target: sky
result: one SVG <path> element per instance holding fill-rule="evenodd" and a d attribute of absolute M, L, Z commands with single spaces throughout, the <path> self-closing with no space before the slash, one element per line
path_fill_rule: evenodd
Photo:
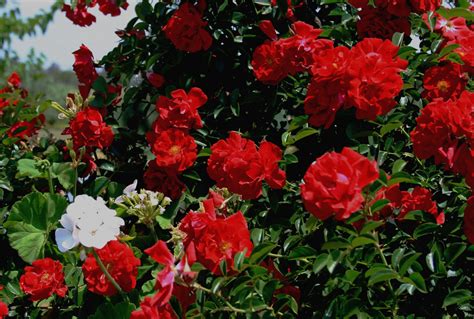
<path fill-rule="evenodd" d="M 132 19 L 135 15 L 134 7 L 137 0 L 127 0 L 130 5 L 126 11 L 122 11 L 121 15 L 116 17 L 106 16 L 99 12 L 97 6 L 89 11 L 96 16 L 97 22 L 88 27 L 79 27 L 66 18 L 64 12 L 59 11 L 55 14 L 54 19 L 50 24 L 45 34 L 40 33 L 33 37 L 26 37 L 22 40 L 16 39 L 12 42 L 12 47 L 18 54 L 22 58 L 26 57 L 33 47 L 36 53 L 44 53 L 47 59 L 46 66 L 55 63 L 65 70 L 72 69 L 72 65 L 74 61 L 72 52 L 78 49 L 81 44 L 85 44 L 93 53 L 97 61 L 99 59 L 116 46 L 119 39 L 114 32 L 125 27 L 128 21 Z M 55 0 L 16 0 L 20 8 L 22 16 L 27 17 L 35 15 L 39 10 L 48 8 Z"/>

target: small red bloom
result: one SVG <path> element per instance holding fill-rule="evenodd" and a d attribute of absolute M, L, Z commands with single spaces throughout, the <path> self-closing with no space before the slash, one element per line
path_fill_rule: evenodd
<path fill-rule="evenodd" d="M 159 307 L 153 303 L 153 299 L 149 297 L 145 297 L 145 298 L 140 304 L 140 308 L 136 310 L 131 313 L 130 319 L 178 319 L 177 315 L 176 315 L 171 306 L 172 305 L 168 303 L 163 306 Z"/>
<path fill-rule="evenodd" d="M 391 39 L 394 33 L 397 32 L 403 33 L 408 37 L 411 33 L 411 25 L 408 17 L 404 16 L 400 17 L 389 13 L 384 9 L 378 8 L 373 8 L 372 6 L 368 6 L 358 13 L 360 18 L 357 22 L 357 33 L 360 38 L 372 38 Z"/>
<path fill-rule="evenodd" d="M 32 301 L 37 301 L 45 299 L 56 293 L 59 297 L 64 297 L 67 291 L 67 287 L 65 286 L 63 268 L 60 262 L 49 258 L 42 259 L 39 259 L 33 262 L 31 266 L 25 266 L 25 273 L 20 278 L 20 286 L 23 292 L 29 295 Z"/>
<path fill-rule="evenodd" d="M 474 245 L 474 196 L 471 196 L 467 201 L 467 205 L 464 211 L 464 232 L 469 242 Z"/>
<path fill-rule="evenodd" d="M 445 100 L 458 98 L 464 90 L 467 83 L 467 78 L 462 71 L 462 66 L 456 63 L 448 62 L 438 66 L 434 66 L 430 68 L 425 72 L 423 82 L 425 91 L 423 93 L 423 97 L 432 100 L 436 98 L 441 98 Z"/>
<path fill-rule="evenodd" d="M 170 128 L 155 134 L 148 134 L 147 137 L 152 149 L 152 153 L 156 156 L 155 160 L 158 167 L 165 168 L 177 172 L 181 172 L 192 166 L 197 157 L 197 146 L 192 136 L 182 130 L 174 128 Z"/>
<path fill-rule="evenodd" d="M 93 60 L 93 54 L 85 45 L 81 45 L 80 49 L 74 52 L 75 61 L 73 65 L 73 69 L 78 79 L 79 83 L 79 89 L 82 96 L 85 100 L 88 97 L 92 84 L 97 78 L 98 74 L 95 68 Z"/>
<path fill-rule="evenodd" d="M 156 110 L 158 111 L 159 115 L 154 124 L 154 131 L 156 132 L 165 130 L 169 128 L 192 129 L 192 128 L 197 129 L 202 128 L 202 122 L 197 109 L 207 102 L 207 97 L 203 91 L 199 88 L 193 86 L 188 93 L 181 89 L 175 90 L 171 92 L 171 98 L 160 95 L 156 103 Z"/>
<path fill-rule="evenodd" d="M 100 113 L 94 109 L 89 107 L 77 113 L 75 118 L 71 119 L 69 132 L 72 137 L 75 150 L 83 146 L 89 147 L 106 148 L 112 144 L 114 136 L 112 129 L 104 122 Z"/>
<path fill-rule="evenodd" d="M 421 13 L 429 11 L 436 11 L 441 5 L 442 0 L 408 0 L 411 5 L 413 11 L 417 13 Z"/>
<path fill-rule="evenodd" d="M 0 319 L 3 319 L 7 317 L 8 315 L 8 311 L 9 313 L 8 307 L 4 302 L 0 301 Z"/>
<path fill-rule="evenodd" d="M 96 17 L 88 12 L 88 8 L 87 4 L 85 0 L 77 0 L 76 6 L 73 9 L 70 5 L 64 4 L 62 9 L 65 13 L 67 18 L 73 22 L 73 23 L 82 27 L 89 26 L 95 22 L 96 22 Z M 90 6 L 95 5 L 95 0 L 94 0 Z"/>
<path fill-rule="evenodd" d="M 22 139 L 26 139 L 32 136 L 37 133 L 38 129 L 44 124 L 45 118 L 44 114 L 40 114 L 40 115 L 36 117 L 29 121 L 22 121 L 18 122 L 11 126 L 7 132 L 8 137 L 16 137 Z"/>
<path fill-rule="evenodd" d="M 12 86 L 14 88 L 18 89 L 21 85 L 21 79 L 17 72 L 13 72 L 8 78 L 7 80 L 8 84 Z"/>
<path fill-rule="evenodd" d="M 255 77 L 260 81 L 266 84 L 276 85 L 288 75 L 289 71 L 289 65 L 286 63 L 287 59 L 284 54 L 283 48 L 280 41 L 267 41 L 254 50 L 251 63 Z"/>
<path fill-rule="evenodd" d="M 140 259 L 136 258 L 131 248 L 127 245 L 115 240 L 110 242 L 101 249 L 95 249 L 98 255 L 112 277 L 125 292 L 129 292 L 136 287 L 136 278 L 138 274 L 138 267 L 141 264 Z M 117 291 L 104 275 L 92 253 L 87 256 L 82 268 L 89 291 L 106 296 L 111 296 L 117 293 Z"/>
<path fill-rule="evenodd" d="M 160 74 L 152 72 L 148 72 L 146 75 L 147 78 L 150 83 L 156 88 L 160 88 L 164 84 L 165 80 L 165 78 Z"/>
<path fill-rule="evenodd" d="M 336 220 L 344 220 L 350 217 L 350 215 L 360 209 L 364 199 L 362 195 L 362 189 L 377 179 L 379 175 L 376 163 L 359 154 L 348 148 L 344 148 L 341 153 L 331 152 L 325 154 L 316 160 L 308 169 L 304 177 L 304 182 L 301 186 L 301 193 L 306 209 L 316 217 L 322 220 L 325 220 L 334 214 Z"/>
<path fill-rule="evenodd" d="M 144 181 L 147 189 L 154 191 L 160 192 L 171 198 L 175 200 L 179 199 L 183 192 L 185 191 L 186 187 L 179 179 L 177 173 L 173 170 L 161 168 L 155 163 L 157 162 L 153 160 L 148 163 L 148 167 L 144 174 Z"/>
<path fill-rule="evenodd" d="M 211 146 L 211 155 L 208 160 L 208 166 L 207 170 L 210 178 L 216 181 L 217 186 L 221 188 L 226 187 L 230 191 L 241 195 L 243 199 L 253 199 L 257 198 L 261 195 L 262 187 L 262 181 L 265 180 L 271 188 L 279 189 L 284 186 L 286 177 L 285 172 L 278 168 L 278 162 L 281 158 L 281 150 L 275 145 L 269 142 L 262 142 L 259 151 L 253 141 L 244 138 L 236 132 L 231 132 L 227 139 L 219 141 Z"/>
<path fill-rule="evenodd" d="M 105 15 L 109 14 L 112 16 L 117 16 L 121 14 L 121 10 L 120 9 L 126 10 L 128 8 L 128 4 L 127 1 L 122 1 L 119 7 L 117 4 L 117 0 L 97 0 L 99 6 L 99 10 Z"/>
<path fill-rule="evenodd" d="M 196 52 L 209 49 L 212 43 L 212 38 L 209 33 L 205 28 L 208 23 L 202 20 L 202 14 L 189 2 L 184 2 L 173 14 L 166 25 L 163 27 L 163 31 L 168 39 L 172 42 L 176 49 L 189 52 Z"/>

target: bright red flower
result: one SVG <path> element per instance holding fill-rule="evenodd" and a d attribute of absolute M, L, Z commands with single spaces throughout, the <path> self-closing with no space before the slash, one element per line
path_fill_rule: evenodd
<path fill-rule="evenodd" d="M 304 102 L 304 110 L 305 114 L 310 115 L 308 122 L 310 125 L 318 127 L 321 126 L 328 129 L 332 124 L 334 122 L 337 111 L 344 106 L 346 96 L 345 83 L 344 81 L 336 80 L 333 81 L 329 80 L 323 80 L 313 79 L 308 87 L 307 95 Z"/>
<path fill-rule="evenodd" d="M 114 135 L 112 129 L 104 122 L 100 113 L 94 109 L 89 107 L 77 113 L 76 117 L 72 119 L 69 124 L 70 128 L 67 132 L 71 134 L 73 140 L 74 148 L 77 149 L 83 146 L 90 147 L 96 147 L 102 149 L 111 145 L 113 141 Z"/>
<path fill-rule="evenodd" d="M 456 151 L 454 157 L 452 171 L 460 174 L 464 177 L 467 185 L 474 189 L 474 149 L 466 144 L 468 143 L 463 143 Z"/>
<path fill-rule="evenodd" d="M 193 86 L 188 93 L 181 89 L 175 90 L 170 93 L 171 97 L 161 96 L 160 95 L 156 103 L 156 109 L 159 115 L 154 124 L 154 131 L 156 132 L 168 129 L 169 128 L 192 129 L 192 128 L 197 129 L 202 128 L 202 122 L 197 109 L 207 102 L 207 97 L 203 91 L 199 88 Z"/>
<path fill-rule="evenodd" d="M 14 88 L 18 89 L 21 85 L 21 79 L 17 72 L 13 72 L 8 78 L 7 80 L 8 84 L 12 86 Z"/>
<path fill-rule="evenodd" d="M 436 23 L 434 27 L 434 31 L 441 33 L 443 37 L 449 40 L 454 40 L 459 39 L 465 36 L 468 36 L 471 31 L 467 25 L 465 19 L 461 17 L 456 17 L 449 19 L 447 19 L 437 13 L 433 13 L 436 19 Z M 422 17 L 427 26 L 430 27 L 428 18 L 428 14 L 424 13 Z"/>
<path fill-rule="evenodd" d="M 411 25 L 408 16 L 402 16 L 402 17 L 390 14 L 385 9 L 375 8 L 368 6 L 358 13 L 360 18 L 357 22 L 356 26 L 357 28 L 357 33 L 360 38 L 372 38 L 391 39 L 394 33 L 397 32 L 403 33 L 408 37 L 411 33 Z"/>
<path fill-rule="evenodd" d="M 246 220 L 240 211 L 228 217 L 216 216 L 216 212 L 213 203 L 213 199 L 205 200 L 204 207 L 207 209 L 203 213 L 190 212 L 184 217 L 178 228 L 186 234 L 184 241 L 185 250 L 191 264 L 196 261 L 200 263 L 218 276 L 221 272 L 219 266 L 222 261 L 226 259 L 227 271 L 229 272 L 233 270 L 234 258 L 237 253 L 245 251 L 245 256 L 250 256 L 253 248 Z"/>
<path fill-rule="evenodd" d="M 136 258 L 131 248 L 127 245 L 116 240 L 108 242 L 102 249 L 95 249 L 100 258 L 112 277 L 125 292 L 129 292 L 136 287 L 136 278 L 138 274 L 138 267 L 141 264 L 140 259 Z M 97 263 L 91 252 L 87 257 L 82 267 L 86 283 L 89 291 L 100 295 L 111 296 L 117 293 L 116 289 L 107 279 Z"/>
<path fill-rule="evenodd" d="M 163 28 L 166 37 L 172 42 L 176 49 L 189 52 L 196 52 L 209 49 L 212 43 L 212 38 L 208 31 L 204 29 L 208 23 L 202 20 L 202 14 L 189 2 L 184 2 L 173 14 L 167 23 Z"/>
<path fill-rule="evenodd" d="M 146 188 L 149 190 L 160 192 L 164 194 L 172 199 L 177 200 L 181 197 L 182 193 L 185 191 L 186 187 L 179 179 L 177 173 L 173 170 L 161 168 L 160 169 L 154 160 L 148 163 L 148 167 L 144 174 L 144 180 Z"/>
<path fill-rule="evenodd" d="M 258 25 L 260 29 L 270 40 L 274 41 L 278 39 L 278 37 L 275 29 L 271 21 L 269 20 L 262 20 Z"/>
<path fill-rule="evenodd" d="M 92 23 L 96 22 L 96 17 L 88 12 L 88 8 L 87 4 L 85 0 L 77 0 L 76 6 L 73 9 L 70 5 L 64 4 L 62 9 L 65 13 L 67 18 L 73 22 L 73 23 L 82 27 L 86 26 L 90 26 Z M 89 5 L 91 6 L 95 5 L 95 0 Z"/>
<path fill-rule="evenodd" d="M 22 121 L 18 122 L 11 126 L 7 132 L 8 137 L 14 137 L 22 139 L 26 139 L 32 136 L 37 133 L 38 129 L 44 124 L 45 118 L 44 114 L 40 114 L 40 115 L 36 117 L 29 121 Z"/>
<path fill-rule="evenodd" d="M 267 41 L 256 48 L 253 53 L 251 64 L 256 78 L 260 81 L 266 84 L 276 85 L 288 75 L 289 71 L 289 66 L 286 62 L 286 58 L 280 41 Z"/>
<path fill-rule="evenodd" d="M 429 11 L 436 11 L 441 5 L 442 0 L 408 0 L 411 5 L 413 11 L 417 13 L 423 13 Z"/>
<path fill-rule="evenodd" d="M 64 282 L 64 275 L 61 263 L 50 258 L 45 258 L 43 259 L 39 259 L 34 261 L 31 266 L 25 266 L 25 273 L 20 278 L 20 287 L 24 293 L 29 294 L 32 301 L 37 301 L 45 299 L 49 297 L 54 293 L 63 298 L 68 290 Z"/>
<path fill-rule="evenodd" d="M 260 197 L 262 190 L 262 181 L 265 180 L 271 188 L 279 189 L 284 186 L 286 177 L 285 172 L 278 168 L 278 162 L 281 158 L 281 150 L 275 145 L 269 142 L 262 142 L 259 151 L 253 141 L 244 138 L 236 132 L 230 132 L 229 136 L 226 140 L 221 140 L 211 146 L 211 155 L 208 160 L 208 166 L 207 170 L 210 178 L 216 181 L 217 186 L 221 188 L 226 187 L 230 191 L 241 195 L 243 199 L 254 199 Z"/>
<path fill-rule="evenodd" d="M 436 98 L 441 98 L 445 100 L 452 99 L 457 99 L 464 90 L 467 83 L 467 78 L 462 71 L 462 66 L 456 63 L 448 62 L 438 66 L 434 66 L 425 71 L 423 82 L 424 88 L 425 90 L 422 95 L 425 99 L 432 100 Z"/>
<path fill-rule="evenodd" d="M 148 297 L 144 297 L 146 298 L 140 303 L 140 308 L 136 310 L 131 313 L 130 319 L 178 319 L 178 318 L 174 311 L 169 303 L 161 307 L 156 306 L 153 302 L 152 298 Z"/>
<path fill-rule="evenodd" d="M 121 1 L 121 3 L 119 7 L 117 4 L 117 0 L 97 0 L 99 6 L 99 10 L 105 15 L 109 14 L 112 16 L 117 16 L 121 14 L 121 10 L 120 9 L 126 10 L 128 8 L 128 4 L 127 1 Z"/>
<path fill-rule="evenodd" d="M 372 38 L 366 38 L 351 49 L 352 53 L 351 63 L 348 69 L 348 74 L 350 75 L 348 95 L 349 103 L 356 108 L 356 117 L 360 119 L 375 120 L 377 116 L 385 114 L 391 110 L 396 104 L 395 98 L 399 93 L 403 86 L 403 81 L 399 73 L 407 66 L 407 61 L 400 59 L 396 56 L 398 51 L 398 47 L 393 45 L 391 41 Z"/>
<path fill-rule="evenodd" d="M 147 78 L 150 83 L 156 88 L 160 88 L 164 84 L 165 80 L 165 78 L 160 74 L 152 72 L 148 72 L 146 75 Z"/>
<path fill-rule="evenodd" d="M 0 301 L 0 319 L 6 318 L 8 315 L 8 311 L 9 313 L 8 307 L 4 302 Z"/>
<path fill-rule="evenodd" d="M 182 130 L 174 128 L 170 128 L 155 134 L 148 134 L 147 137 L 152 149 L 152 153 L 156 156 L 156 162 L 157 166 L 178 172 L 181 172 L 192 166 L 197 157 L 197 146 L 192 136 Z"/>
<path fill-rule="evenodd" d="M 79 89 L 82 96 L 85 100 L 88 97 L 92 84 L 97 78 L 98 74 L 95 68 L 93 60 L 93 54 L 85 45 L 81 45 L 80 49 L 74 52 L 75 61 L 73 65 L 73 69 L 76 74 L 77 78 L 79 82 Z"/>
<path fill-rule="evenodd" d="M 471 196 L 467 201 L 467 205 L 464 211 L 464 232 L 469 242 L 474 245 L 474 196 Z"/>
<path fill-rule="evenodd" d="M 460 37 L 453 41 L 448 42 L 447 45 L 453 44 L 457 44 L 461 47 L 455 48 L 454 52 L 458 53 L 465 64 L 464 66 L 468 72 L 472 74 L 474 71 L 474 31 L 464 33 L 462 37 Z"/>
<path fill-rule="evenodd" d="M 362 189 L 377 179 L 379 175 L 376 163 L 359 154 L 348 148 L 344 148 L 341 153 L 331 152 L 325 154 L 316 160 L 308 169 L 304 177 L 304 182 L 301 186 L 301 193 L 306 209 L 316 217 L 322 220 L 324 220 L 334 215 L 335 219 L 340 220 L 344 220 L 350 217 L 350 215 L 360 209 L 364 199 L 362 195 Z"/>

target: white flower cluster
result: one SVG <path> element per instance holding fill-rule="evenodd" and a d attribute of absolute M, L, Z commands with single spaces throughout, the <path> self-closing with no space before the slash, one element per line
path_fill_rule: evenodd
<path fill-rule="evenodd" d="M 65 214 L 61 217 L 60 222 L 64 228 L 58 228 L 55 233 L 56 242 L 60 251 L 65 252 L 81 244 L 86 247 L 102 248 L 110 241 L 116 239 L 120 232 L 120 226 L 124 226 L 124 220 L 116 216 L 116 212 L 106 206 L 104 200 L 100 197 L 95 199 L 87 195 L 80 195 L 75 198 L 75 201 L 68 206 Z"/>

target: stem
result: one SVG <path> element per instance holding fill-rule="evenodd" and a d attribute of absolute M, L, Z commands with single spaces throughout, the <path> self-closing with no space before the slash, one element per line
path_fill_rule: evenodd
<path fill-rule="evenodd" d="M 74 182 L 73 193 L 74 201 L 77 195 L 77 191 L 78 175 L 78 170 L 77 165 L 74 165 Z"/>
<path fill-rule="evenodd" d="M 158 241 L 158 237 L 154 227 L 153 223 L 152 223 L 148 225 L 148 227 L 150 230 L 152 234 L 155 241 Z"/>
<path fill-rule="evenodd" d="M 92 249 L 92 252 L 100 268 L 106 277 L 110 282 L 116 289 L 119 293 L 124 293 L 120 286 L 114 279 L 110 274 L 101 260 L 95 249 Z"/>
<path fill-rule="evenodd" d="M 48 182 L 50 194 L 53 195 L 55 193 L 52 179 L 52 173 L 51 166 L 49 166 L 48 169 Z"/>

